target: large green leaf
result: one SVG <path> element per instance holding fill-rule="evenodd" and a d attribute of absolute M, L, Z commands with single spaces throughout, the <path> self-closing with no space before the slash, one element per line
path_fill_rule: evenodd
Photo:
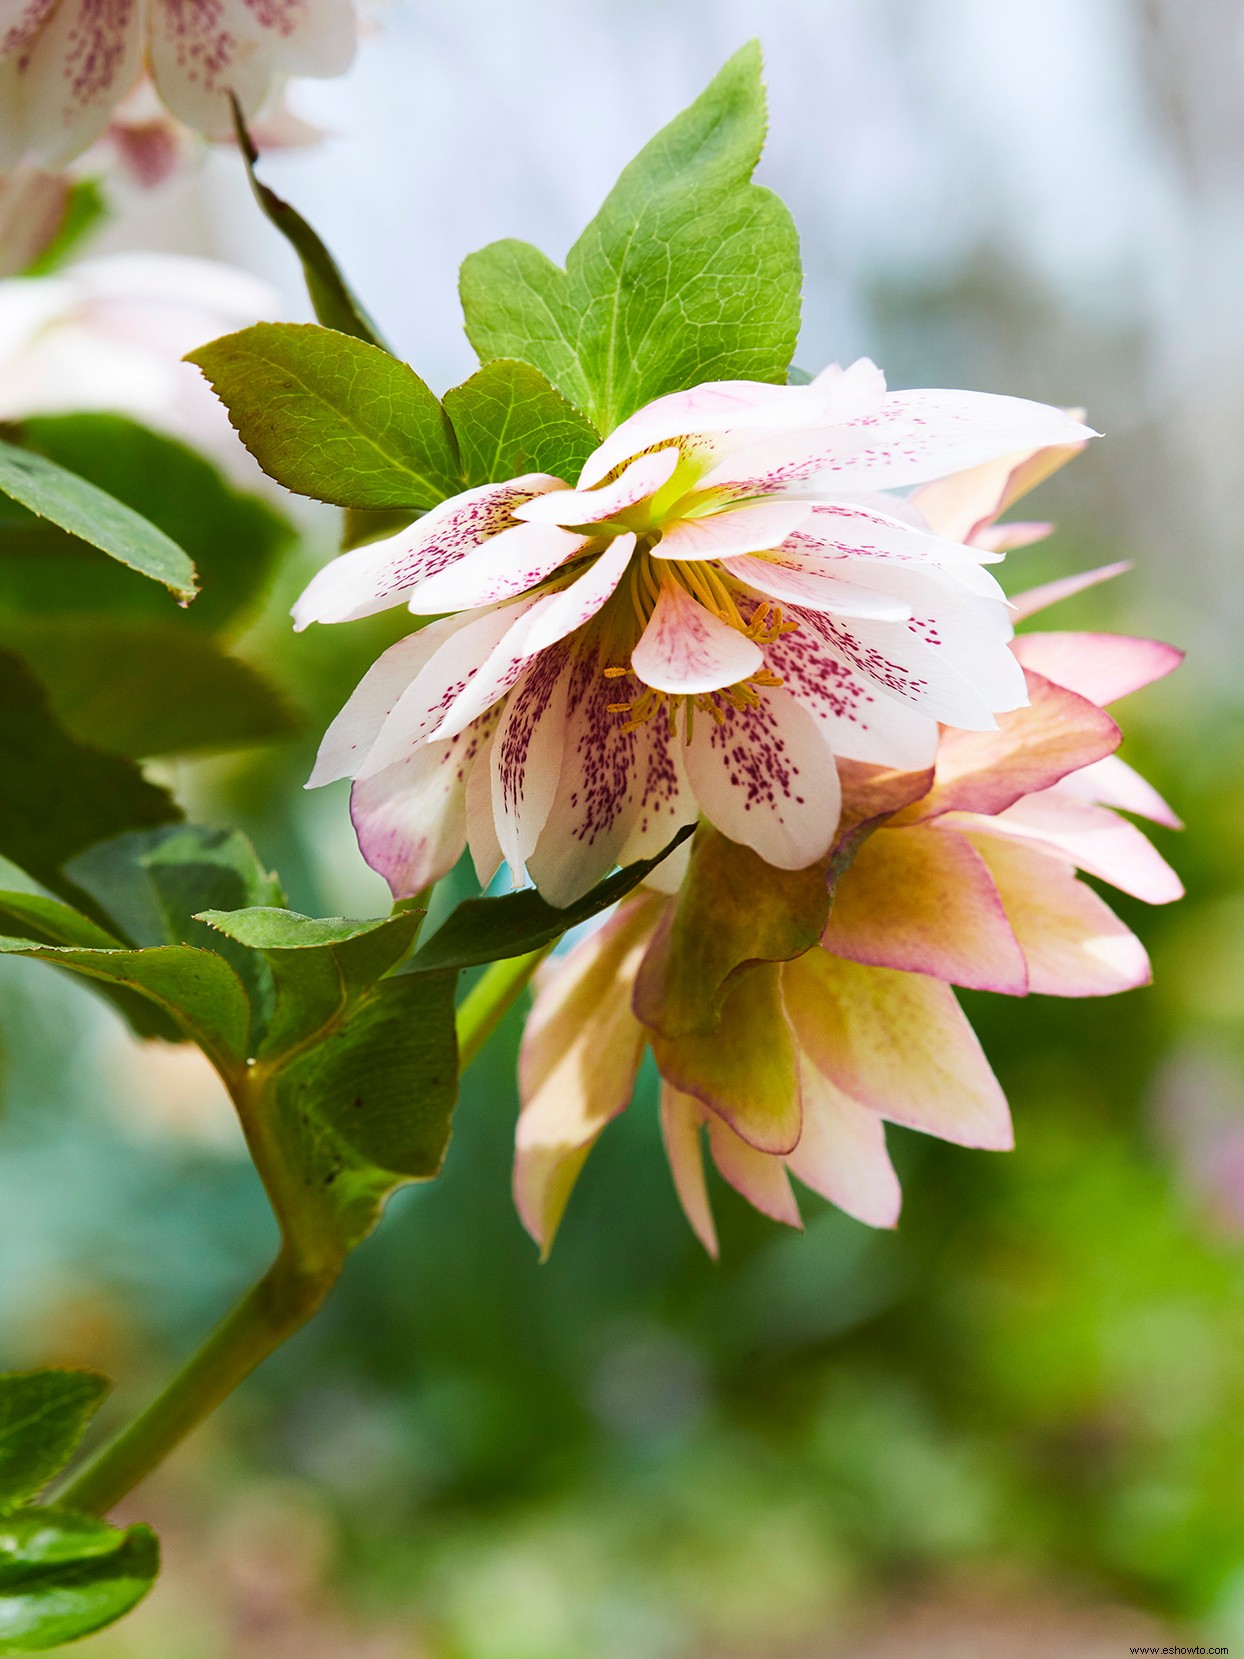
<path fill-rule="evenodd" d="M 574 904 L 560 909 L 549 904 L 534 889 L 493 898 L 470 899 L 460 904 L 412 959 L 407 970 L 418 975 L 483 964 L 523 954 L 553 942 L 565 932 L 609 907 L 630 892 L 693 832 L 693 826 L 685 826 L 661 852 L 651 859 L 638 861 L 613 873 Z"/>
<path fill-rule="evenodd" d="M 17 428 L 22 443 L 99 487 L 149 520 L 187 552 L 195 563 L 200 589 L 196 602 L 183 613 L 162 589 L 121 566 L 75 536 L 17 510 L 8 512 L 0 524 L 0 605 L 25 611 L 126 611 L 172 619 L 182 627 L 211 631 L 233 624 L 267 588 L 280 555 L 292 543 L 294 532 L 288 520 L 259 498 L 235 489 L 207 459 L 182 443 L 118 414 L 83 413 L 26 418 Z"/>
<path fill-rule="evenodd" d="M 0 1521 L 0 1653 L 43 1651 L 77 1639 L 105 1627 L 132 1609 L 145 1596 L 159 1569 L 159 1549 L 154 1535 L 143 1525 L 121 1530 L 101 1520 L 50 1507 L 24 1509 Z"/>
<path fill-rule="evenodd" d="M 135 827 L 166 823 L 179 817 L 179 810 L 166 792 L 145 780 L 133 763 L 77 743 L 53 718 L 42 690 L 21 662 L 0 651 L 0 776 L 5 780 L 0 795 L 0 852 L 53 890 L 63 889 L 62 866 L 74 855 L 98 840 Z"/>
<path fill-rule="evenodd" d="M 414 371 L 375 346 L 318 325 L 262 323 L 204 345 L 187 356 L 205 372 L 245 444 L 265 471 L 294 492 L 346 507 L 426 509 L 462 488 L 463 482 L 452 428 L 438 400 Z"/>
<path fill-rule="evenodd" d="M 72 614 L 15 618 L 0 614 L 0 643 L 21 657 L 42 681 L 55 716 L 73 737 L 115 754 L 143 757 L 229 749 L 281 739 L 297 731 L 300 723 L 282 693 L 253 667 L 228 653 L 209 635 L 163 619 Z"/>
<path fill-rule="evenodd" d="M 256 177 L 255 168 L 259 153 L 248 131 L 238 102 L 231 97 L 236 132 L 254 196 L 264 214 L 291 246 L 299 258 L 315 316 L 324 325 L 387 350 L 373 322 L 352 292 L 322 239 L 299 213 Z"/>
<path fill-rule="evenodd" d="M 530 364 L 504 358 L 486 365 L 462 384 L 445 393 L 444 406 L 454 425 L 467 484 L 477 485 L 534 472 L 548 473 L 572 483 L 601 439 L 589 422 Z"/>
<path fill-rule="evenodd" d="M 90 1370 L 47 1369 L 0 1374 L 0 1509 L 11 1509 L 35 1497 L 68 1462 L 109 1386 L 106 1378 Z"/>
<path fill-rule="evenodd" d="M 716 379 L 742 378 L 784 383 L 798 333 L 801 274 L 797 237 L 789 212 L 775 196 L 749 182 L 763 145 L 766 121 L 759 49 L 753 42 L 734 56 L 696 102 L 655 137 L 625 170 L 599 213 L 570 251 L 564 272 L 529 244 L 510 240 L 493 244 L 464 261 L 460 283 L 467 333 L 482 361 L 514 357 L 532 364 L 605 432 L 654 397 Z"/>
<path fill-rule="evenodd" d="M 0 440 L 0 492 L 38 516 L 94 546 L 112 558 L 169 588 L 182 603 L 189 603 L 196 591 L 195 567 L 186 552 L 159 529 L 116 498 L 40 454 Z"/>

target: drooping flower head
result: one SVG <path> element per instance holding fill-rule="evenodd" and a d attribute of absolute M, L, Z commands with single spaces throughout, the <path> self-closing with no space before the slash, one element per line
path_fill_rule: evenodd
<path fill-rule="evenodd" d="M 1017 399 L 954 391 L 887 392 L 880 372 L 866 359 L 801 387 L 725 381 L 656 399 L 603 440 L 574 483 L 537 473 L 465 491 L 396 536 L 341 556 L 317 575 L 295 608 L 296 624 L 350 620 L 399 604 L 437 620 L 380 658 L 326 736 L 312 782 L 354 777 L 353 814 L 363 853 L 402 896 L 443 874 L 468 840 L 482 881 L 506 858 L 516 881 L 529 874 L 552 903 L 569 904 L 615 864 L 655 853 L 699 814 L 777 868 L 802 869 L 829 851 L 840 812 L 837 758 L 912 770 L 932 763 L 939 724 L 992 731 L 998 713 L 1024 704 L 1024 674 L 1009 649 L 1012 626 L 1000 588 L 984 566 L 1001 554 L 931 530 L 918 509 L 897 492 L 1006 455 L 1081 444 L 1092 433 L 1066 412 Z"/>
<path fill-rule="evenodd" d="M 1079 997 L 1112 994 L 1147 982 L 1150 967 L 1142 944 L 1077 875 L 1079 869 L 1151 903 L 1168 903 L 1183 892 L 1177 877 L 1144 836 L 1115 809 L 1178 825 L 1166 802 L 1113 753 L 1120 732 L 1101 706 L 1172 670 L 1181 654 L 1154 641 L 1107 635 L 1041 633 L 1014 641 L 1032 693 L 1029 706 L 1003 717 L 997 733 L 944 732 L 932 778 L 859 774 L 859 796 L 847 785 L 849 817 L 871 819 L 871 830 L 840 879 L 820 943 L 792 959 L 749 966 L 728 983 L 718 1025 L 712 1033 L 669 1031 L 667 952 L 681 894 L 641 889 L 543 974 L 522 1045 L 515 1198 L 527 1229 L 547 1250 L 583 1161 L 601 1132 L 630 1102 L 644 1048 L 650 1046 L 661 1074 L 661 1120 L 674 1182 L 685 1212 L 706 1249 L 717 1251 L 702 1159 L 702 1130 L 719 1173 L 766 1215 L 800 1225 L 790 1174 L 864 1223 L 885 1227 L 897 1221 L 901 1192 L 884 1144 L 886 1120 L 965 1146 L 999 1150 L 1012 1145 L 1006 1101 L 950 987 Z"/>
<path fill-rule="evenodd" d="M 353 58 L 356 27 L 351 0 L 0 0 L 0 168 L 31 158 L 55 167 L 72 160 L 103 134 L 114 111 L 147 69 L 161 98 L 173 115 L 193 128 L 219 137 L 231 131 L 230 93 L 249 116 L 260 107 L 278 76 L 333 76 L 344 72 Z"/>

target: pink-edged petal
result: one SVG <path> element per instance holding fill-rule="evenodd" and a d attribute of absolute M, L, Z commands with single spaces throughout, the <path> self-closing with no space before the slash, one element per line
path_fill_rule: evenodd
<path fill-rule="evenodd" d="M 496 738 L 495 722 L 485 723 L 493 726 L 492 734 L 483 742 L 467 778 L 465 808 L 467 842 L 478 883 L 482 891 L 487 889 L 505 858 L 497 833 L 493 807 L 493 787 L 491 755 Z"/>
<path fill-rule="evenodd" d="M 630 989 L 661 901 L 645 897 L 630 899 L 563 957 L 550 963 L 540 977 L 534 1005 L 526 1025 L 519 1060 L 521 1107 L 516 1136 L 514 1196 L 523 1224 L 544 1250 L 548 1249 L 583 1161 L 601 1130 L 629 1104 L 643 1048 L 644 1032 L 630 1011 Z"/>
<path fill-rule="evenodd" d="M 889 1228 L 896 1226 L 901 1206 L 901 1189 L 886 1148 L 884 1122 L 877 1113 L 851 1099 L 814 1066 L 805 1062 L 801 1069 L 803 1125 L 799 1143 L 787 1159 L 787 1167 L 805 1185 L 854 1218 L 872 1227 Z"/>
<path fill-rule="evenodd" d="M 1009 1149 L 1013 1140 L 1006 1101 L 974 1034 L 948 985 L 918 974 L 858 965 L 815 949 L 783 968 L 786 1008 L 806 1057 L 848 1095 L 890 1120 L 962 1145 L 996 1150 Z"/>
<path fill-rule="evenodd" d="M 901 599 L 843 580 L 838 576 L 826 574 L 807 559 L 778 552 L 765 557 L 747 556 L 724 558 L 722 563 L 731 574 L 760 594 L 786 604 L 797 604 L 806 608 L 849 617 L 870 617 L 882 620 L 906 620 L 911 614 L 909 606 Z"/>
<path fill-rule="evenodd" d="M 1071 859 L 1080 869 L 1145 902 L 1161 905 L 1183 897 L 1183 885 L 1176 873 L 1137 827 L 1108 809 L 1078 801 L 1056 789 L 1025 797 L 989 822 L 996 833 L 1010 835 L 1059 852 Z"/>
<path fill-rule="evenodd" d="M 662 1083 L 660 1094 L 660 1121 L 669 1164 L 676 1192 L 688 1222 L 708 1254 L 715 1259 L 720 1255 L 704 1171 L 701 1132 L 705 1112 L 693 1099 Z"/>
<path fill-rule="evenodd" d="M 417 584 L 409 594 L 408 605 L 414 614 L 430 615 L 490 605 L 526 592 L 581 552 L 588 539 L 551 524 L 519 523 L 494 535 L 451 565 Z"/>
<path fill-rule="evenodd" d="M 1171 673 L 1183 661 L 1184 651 L 1163 642 L 1126 635 L 1082 632 L 1040 632 L 1016 636 L 1014 644 L 1015 655 L 1023 665 L 1103 707 Z"/>
<path fill-rule="evenodd" d="M 431 624 L 403 638 L 383 653 L 369 669 L 324 735 L 306 788 L 320 787 L 341 778 L 355 775 L 361 769 L 384 723 L 400 698 L 444 642 L 461 628 L 464 619 L 454 618 Z"/>
<path fill-rule="evenodd" d="M 407 601 L 413 588 L 463 558 L 467 553 L 513 524 L 512 509 L 546 491 L 562 487 L 562 481 L 545 474 L 533 474 L 468 490 L 439 504 L 409 527 L 384 540 L 371 543 L 338 557 L 317 573 L 293 608 L 294 627 L 299 631 L 313 622 L 327 623 L 359 619 Z"/>
<path fill-rule="evenodd" d="M 980 465 L 937 479 L 918 490 L 911 499 L 926 521 L 939 534 L 967 543 L 977 541 L 1011 505 L 1064 465 L 1084 448 L 1083 442 L 1000 455 Z"/>
<path fill-rule="evenodd" d="M 738 1136 L 720 1118 L 710 1117 L 708 1124 L 709 1143 L 714 1162 L 721 1176 L 759 1211 L 777 1221 L 796 1228 L 802 1228 L 802 1221 L 783 1161 L 779 1156 L 757 1151 Z"/>
<path fill-rule="evenodd" d="M 440 630 L 437 648 L 391 708 L 356 776 L 367 777 L 404 758 L 411 749 L 431 736 L 451 737 L 492 706 L 502 693 L 495 691 L 490 666 L 498 648 L 517 632 L 531 601 L 523 601 L 464 619 L 445 619 L 445 623 L 429 625 Z M 478 707 L 452 731 L 439 731 L 447 712 L 457 707 L 464 689 L 474 684 L 480 674 L 486 672 L 488 694 L 480 698 Z M 508 691 L 522 663 L 502 689 Z"/>
<path fill-rule="evenodd" d="M 1055 526 L 1051 521 L 1009 521 L 1003 524 L 989 526 L 975 533 L 971 544 L 993 553 L 1004 553 L 1028 547 L 1046 539 L 1053 533 Z"/>
<path fill-rule="evenodd" d="M 534 849 L 552 807 L 561 771 L 570 648 L 564 641 L 537 656 L 515 684 L 506 701 L 491 754 L 493 805 L 498 838 L 515 884 L 523 882 L 526 861 Z"/>
<path fill-rule="evenodd" d="M 809 504 L 798 502 L 761 502 L 704 516 L 677 521 L 664 531 L 654 551 L 660 558 L 679 560 L 708 560 L 752 553 L 777 547 L 810 518 L 813 509 Z"/>
<path fill-rule="evenodd" d="M 982 831 L 969 837 L 991 869 L 1008 916 L 1028 963 L 1030 990 L 1037 994 L 1077 997 L 1108 995 L 1147 984 L 1151 976 L 1147 955 L 1141 943 L 1088 886 L 1077 879 L 1067 859 Z"/>
<path fill-rule="evenodd" d="M 922 770 L 933 765 L 938 739 L 937 721 L 896 699 L 884 695 L 867 677 L 855 671 L 810 627 L 802 626 L 766 647 L 766 661 L 787 688 L 821 723 L 835 756 L 903 770 Z"/>
<path fill-rule="evenodd" d="M 1116 755 L 1111 755 L 1068 775 L 1058 785 L 1059 792 L 1081 800 L 1126 811 L 1177 830 L 1183 828 L 1182 822 L 1158 792 L 1129 765 Z"/>
<path fill-rule="evenodd" d="M 841 800 L 837 773 L 824 728 L 791 693 L 783 689 L 765 689 L 756 708 L 722 708 L 720 725 L 705 712 L 698 713 L 690 740 L 684 736 L 683 755 L 687 778 L 706 817 L 728 838 L 749 846 L 767 862 L 783 869 L 803 869 L 828 852 L 838 822 Z"/>
<path fill-rule="evenodd" d="M 626 732 L 627 716 L 611 711 L 610 704 L 638 696 L 642 689 L 632 677 L 606 678 L 595 644 L 587 642 L 575 657 L 569 670 L 562 765 L 553 805 L 535 850 L 527 860 L 528 870 L 545 899 L 562 908 L 580 897 L 613 868 L 640 815 L 647 776 L 644 728 Z"/>
<path fill-rule="evenodd" d="M 781 427 L 825 418 L 825 401 L 810 387 L 782 386 L 750 381 L 710 382 L 654 400 L 618 426 L 587 461 L 577 483 L 580 491 L 600 483 L 612 470 L 642 452 L 693 434 L 724 434 L 759 427 Z"/>
<path fill-rule="evenodd" d="M 466 839 L 466 782 L 491 734 L 494 722 L 487 720 L 443 743 L 417 746 L 402 759 L 375 774 L 355 782 L 351 795 L 351 815 L 361 853 L 367 863 L 387 881 L 395 899 L 408 898 L 450 871 L 462 853 Z"/>
<path fill-rule="evenodd" d="M 559 589 L 511 608 L 511 614 L 517 618 L 511 630 L 499 640 L 470 682 L 463 685 L 455 700 L 448 705 L 435 735 L 446 735 L 468 723 L 509 690 L 532 658 L 567 637 L 595 614 L 614 590 L 629 561 L 635 538 L 629 534 L 620 537 L 576 579 Z"/>
<path fill-rule="evenodd" d="M 950 829 L 918 825 L 905 828 L 882 828 L 863 844 L 838 886 L 822 942 L 830 953 L 859 963 L 919 973 L 970 988 L 1021 996 L 1029 990 L 1024 959 L 985 861 L 969 842 Z"/>
<path fill-rule="evenodd" d="M 700 482 L 704 488 L 727 488 L 752 494 L 778 491 L 817 477 L 844 489 L 894 489 L 925 482 L 1019 449 L 1078 443 L 1097 434 L 1059 409 L 1020 399 L 968 391 L 923 389 L 887 394 L 876 408 L 827 428 L 785 433 L 742 446 L 717 463 Z"/>
<path fill-rule="evenodd" d="M 1010 600 L 1013 618 L 1017 621 L 1023 620 L 1063 600 L 1129 571 L 1132 567 L 1131 560 L 1111 563 L 1095 569 L 1052 581 L 1017 594 Z"/>
<path fill-rule="evenodd" d="M 697 1100 L 758 1152 L 785 1155 L 798 1143 L 801 1124 L 798 1059 L 790 1024 L 783 1006 L 778 964 L 765 963 L 749 968 L 727 992 L 718 1029 L 712 1033 L 668 1039 L 649 1029 L 648 1039 L 662 1077 L 675 1089 Z"/>
<path fill-rule="evenodd" d="M 18 161 L 26 148 L 34 159 L 57 168 L 74 159 L 104 133 L 113 110 L 137 80 L 142 68 L 144 8 L 140 0 L 62 0 L 47 16 L 32 8 L 38 25 L 7 58 L 1 91 L 5 104 L 3 120 L 8 137 L 9 161 Z M 25 33 L 19 22 L 17 35 Z"/>
<path fill-rule="evenodd" d="M 839 618 L 793 606 L 785 611 L 785 619 L 807 632 L 825 652 L 839 660 L 858 678 L 879 694 L 901 701 L 928 718 L 970 730 L 993 730 L 997 724 L 990 704 L 938 647 L 913 630 L 910 623 L 889 623 L 860 618 Z"/>
<path fill-rule="evenodd" d="M 755 641 L 708 611 L 677 582 L 664 582 L 651 616 L 630 658 L 633 671 L 643 683 L 672 694 L 688 695 L 717 690 L 748 679 L 764 666 L 764 654 Z"/>
<path fill-rule="evenodd" d="M 934 788 L 912 811 L 912 816 L 926 819 L 952 810 L 996 814 L 1032 792 L 1046 789 L 1071 772 L 1113 752 L 1122 737 L 1115 722 L 1095 704 L 1033 672 L 1027 675 L 1029 706 L 1003 714 L 995 732 L 944 731 L 938 748 Z"/>
<path fill-rule="evenodd" d="M 667 482 L 677 467 L 680 457 L 678 449 L 671 448 L 639 456 L 629 464 L 615 480 L 592 489 L 568 489 L 556 491 L 534 499 L 516 510 L 515 517 L 532 522 L 564 526 L 595 524 L 610 519 L 645 500 Z"/>

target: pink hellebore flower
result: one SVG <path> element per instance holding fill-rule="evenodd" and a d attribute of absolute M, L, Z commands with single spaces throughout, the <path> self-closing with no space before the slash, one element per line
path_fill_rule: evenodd
<path fill-rule="evenodd" d="M 351 0 L 93 0 L 0 0 L 0 167 L 10 166 L 28 157 L 56 167 L 76 157 L 104 133 L 114 111 L 147 68 L 166 107 L 189 126 L 220 137 L 231 131 L 230 92 L 250 115 L 262 104 L 277 76 L 331 76 L 345 72 L 354 54 L 356 26 Z"/>
<path fill-rule="evenodd" d="M 702 1163 L 700 1128 L 721 1175 L 766 1215 L 800 1225 L 789 1173 L 866 1224 L 889 1227 L 897 1220 L 901 1194 L 885 1148 L 885 1120 L 962 1145 L 1003 1150 L 1013 1144 L 1007 1103 L 949 985 L 957 984 L 1013 994 L 1103 995 L 1147 982 L 1149 966 L 1142 946 L 1093 891 L 1076 879 L 1076 866 L 1143 899 L 1160 904 L 1181 896 L 1179 880 L 1138 830 L 1109 809 L 1120 807 L 1172 826 L 1178 823 L 1156 792 L 1112 754 L 1120 733 L 1099 707 L 1176 667 L 1180 653 L 1155 642 L 1104 635 L 1046 633 L 1023 636 L 1013 647 L 1029 676 L 1031 705 L 1005 716 L 997 733 L 944 732 L 930 791 L 871 833 L 840 882 L 820 946 L 791 961 L 748 969 L 729 993 L 716 1034 L 670 1040 L 640 1023 L 634 994 L 650 947 L 673 899 L 640 889 L 602 926 L 544 969 L 522 1046 L 515 1182 L 516 1204 L 529 1231 L 547 1250 L 578 1172 L 598 1134 L 630 1101 L 645 1043 L 662 1073 L 661 1120 L 675 1185 L 690 1222 L 709 1252 L 717 1250 Z"/>
<path fill-rule="evenodd" d="M 932 533 L 897 491 L 1020 450 L 1079 443 L 1092 434 L 1078 420 L 1049 406 L 965 391 L 888 392 L 878 369 L 864 360 L 799 387 L 724 381 L 658 399 L 625 421 L 594 452 L 574 485 L 536 473 L 459 494 L 396 536 L 341 556 L 316 576 L 294 609 L 296 626 L 358 618 L 401 603 L 420 616 L 454 612 L 396 645 L 375 664 L 325 737 L 311 784 L 354 777 L 352 810 L 362 852 L 402 897 L 449 869 L 468 840 L 482 882 L 506 859 L 516 882 L 528 872 L 551 903 L 570 904 L 616 864 L 654 853 L 699 814 L 779 868 L 805 868 L 829 850 L 840 811 L 836 756 L 909 770 L 932 764 L 938 724 L 992 731 L 996 714 L 1024 703 L 1023 673 L 1009 649 L 1011 622 L 1000 588 L 982 566 L 1001 555 Z"/>

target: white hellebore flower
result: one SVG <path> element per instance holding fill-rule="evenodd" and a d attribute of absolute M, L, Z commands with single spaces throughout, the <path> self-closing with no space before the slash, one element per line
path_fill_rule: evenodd
<path fill-rule="evenodd" d="M 356 26 L 351 0 L 0 0 L 0 167 L 13 165 L 27 156 L 57 167 L 73 159 L 104 133 L 113 111 L 148 70 L 167 109 L 189 126 L 221 137 L 232 127 L 228 94 L 233 92 L 248 115 L 260 107 L 278 75 L 331 76 L 345 72 L 354 54 Z"/>
<path fill-rule="evenodd" d="M 418 615 L 446 615 L 384 653 L 326 734 L 311 784 L 353 776 L 352 814 L 364 857 L 406 896 L 451 868 L 468 838 L 481 882 L 506 859 L 517 882 L 526 870 L 553 904 L 572 903 L 615 865 L 654 854 L 699 814 L 777 867 L 802 868 L 827 852 L 840 812 L 835 756 L 911 769 L 932 763 L 939 722 L 979 731 L 1027 700 L 1005 599 L 983 565 L 1001 556 L 934 535 L 905 500 L 877 493 L 919 484 L 1014 451 L 1079 441 L 1090 431 L 1062 411 L 1022 400 L 963 391 L 887 392 L 881 371 L 864 359 L 845 371 L 834 365 L 808 387 L 720 381 L 658 399 L 625 421 L 592 454 L 575 485 L 538 473 L 463 492 L 393 537 L 340 556 L 316 576 L 294 609 L 296 626 L 360 618 L 402 602 Z"/>

